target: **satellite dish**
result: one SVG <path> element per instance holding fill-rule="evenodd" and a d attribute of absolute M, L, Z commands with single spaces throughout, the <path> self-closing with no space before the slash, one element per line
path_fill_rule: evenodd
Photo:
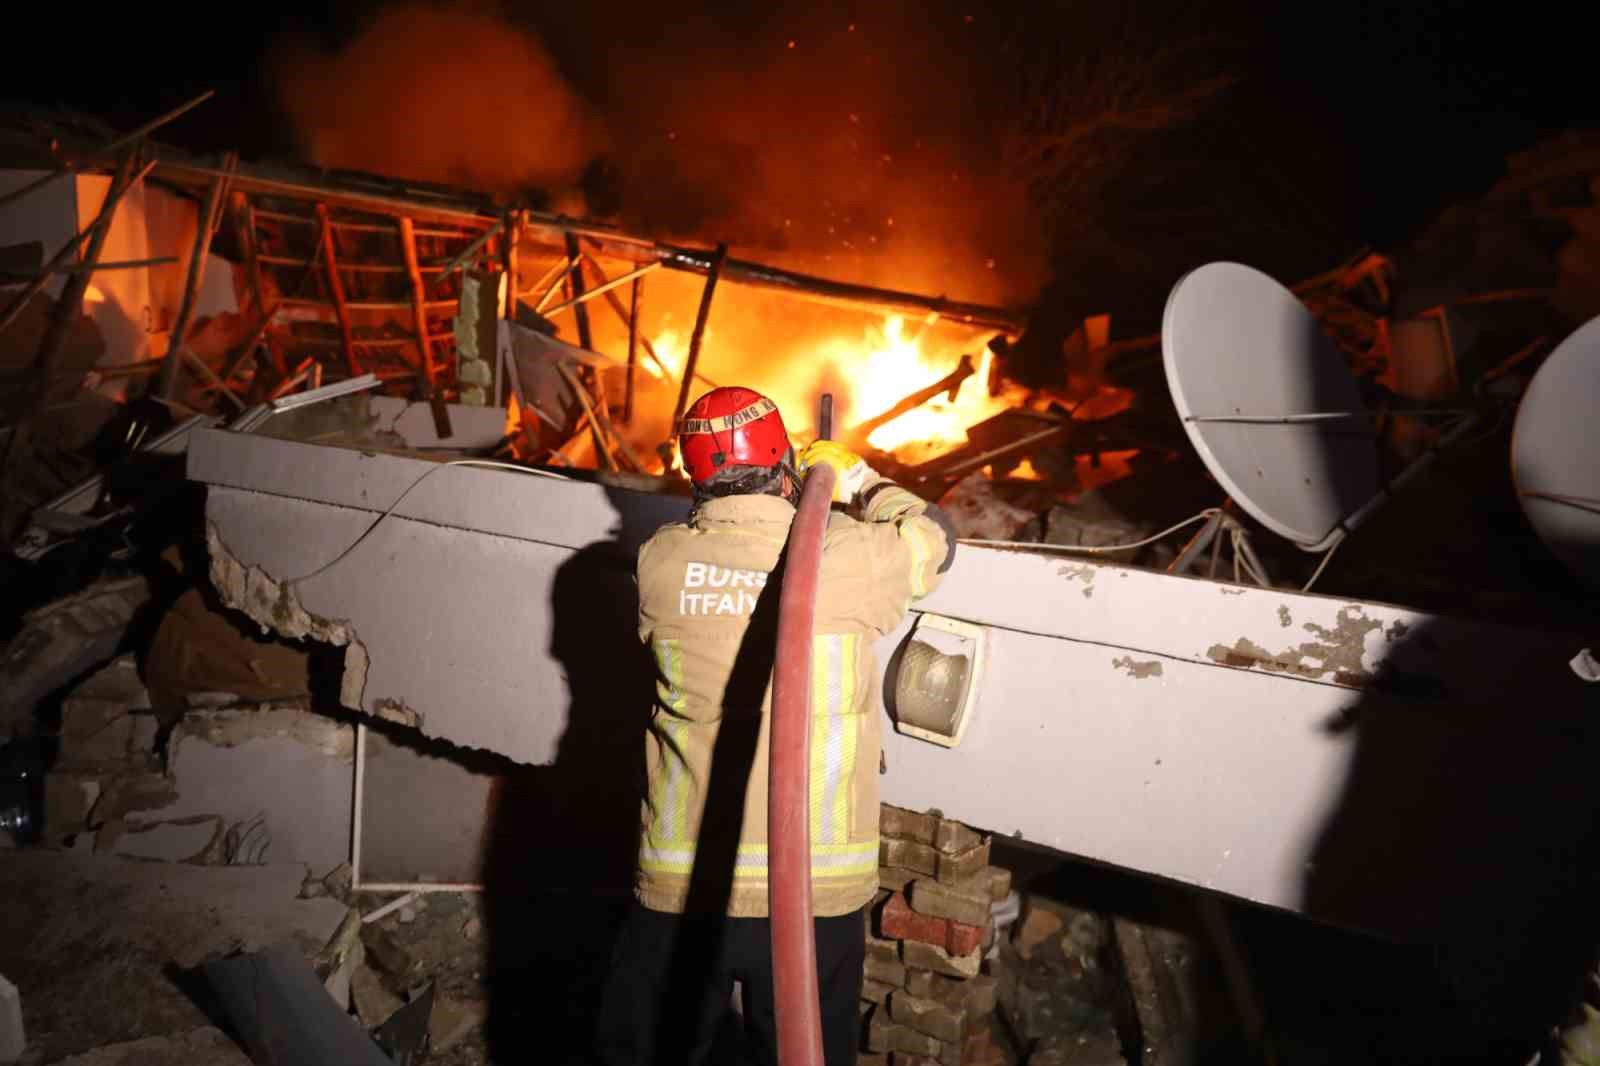
<path fill-rule="evenodd" d="M 1600 319 L 1594 318 L 1566 339 L 1547 358 L 1533 378 L 1521 402 L 1514 425 L 1511 450 L 1513 481 L 1523 510 L 1541 539 L 1570 568 L 1591 580 L 1600 582 L 1600 430 L 1594 425 L 1600 409 Z"/>
<path fill-rule="evenodd" d="M 1171 393 L 1189 439 L 1213 476 L 1241 507 L 1264 526 L 1307 550 L 1324 550 L 1344 535 L 1347 519 L 1375 499 L 1380 489 L 1377 437 L 1346 361 L 1302 302 L 1290 290 L 1263 273 L 1237 263 L 1219 262 L 1203 266 L 1180 278 L 1168 297 L 1162 327 L 1163 364 Z"/>

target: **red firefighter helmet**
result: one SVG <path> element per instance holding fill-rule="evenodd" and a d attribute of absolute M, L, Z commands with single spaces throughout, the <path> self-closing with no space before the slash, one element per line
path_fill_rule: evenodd
<path fill-rule="evenodd" d="M 718 387 L 703 395 L 688 408 L 679 428 L 679 444 L 685 469 L 694 484 L 706 483 L 726 467 L 774 468 L 787 459 L 791 447 L 780 413 L 772 400 L 753 390 L 741 387 Z"/>

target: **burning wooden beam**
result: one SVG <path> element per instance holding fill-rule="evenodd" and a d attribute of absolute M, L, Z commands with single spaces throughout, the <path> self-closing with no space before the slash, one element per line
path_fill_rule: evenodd
<path fill-rule="evenodd" d="M 326 205 L 318 203 L 317 208 L 320 225 L 321 251 L 325 267 L 330 296 L 333 302 L 341 337 L 342 348 L 351 376 L 357 376 L 361 373 L 353 344 L 351 328 L 342 281 L 340 277 L 332 226 L 328 224 L 328 211 Z"/>
<path fill-rule="evenodd" d="M 159 391 L 164 398 L 171 399 L 175 396 L 182 350 L 204 273 L 212 240 L 219 222 L 223 199 L 238 161 L 236 155 L 229 153 L 225 158 L 223 166 L 210 183 L 197 223 L 197 230 L 180 307 L 169 337 L 169 345 L 162 367 Z"/>
<path fill-rule="evenodd" d="M 251 194 L 327 203 L 332 208 L 411 217 L 415 221 L 462 227 L 475 232 L 498 222 L 503 214 L 498 206 L 467 194 L 424 193 L 397 182 L 383 192 L 314 178 L 308 170 L 256 165 L 239 167 L 232 186 Z M 724 256 L 721 274 L 730 282 L 784 292 L 799 298 L 858 309 L 923 315 L 933 311 L 948 322 L 1018 334 L 1028 321 L 1025 309 L 1005 308 L 838 281 Z M 548 244 L 563 244 L 568 232 L 584 239 L 607 256 L 639 263 L 660 262 L 664 268 L 706 275 L 718 257 L 715 250 L 673 245 L 634 236 L 608 225 L 576 221 L 565 216 L 528 211 L 522 227 Z M 164 146 L 152 149 L 159 162 L 157 178 L 198 189 L 218 174 L 218 169 L 180 151 Z M 62 156 L 77 165 L 109 167 L 104 151 L 80 144 L 63 147 Z M 313 224 L 311 218 L 288 216 L 304 224 Z M 340 222 L 340 227 L 374 228 Z"/>
<path fill-rule="evenodd" d="M 628 334 L 627 365 L 622 421 L 626 425 L 632 423 L 637 367 L 637 352 L 640 335 L 639 324 L 640 309 L 643 296 L 644 277 L 635 271 L 630 294 L 630 305 L 627 317 Z"/>
<path fill-rule="evenodd" d="M 221 379 L 225 382 L 229 381 L 255 349 L 264 339 L 272 321 L 290 298 L 281 298 L 271 309 L 263 312 L 250 337 L 230 355 L 225 363 Z M 323 252 L 323 236 L 331 224 L 324 216 L 314 245 L 315 250 L 298 282 L 290 292 L 297 293 L 303 290 L 314 274 Z M 275 369 L 281 379 L 288 380 L 289 372 L 283 353 L 276 351 L 271 351 Z"/>
<path fill-rule="evenodd" d="M 726 262 L 728 248 L 726 244 L 719 244 L 708 268 L 706 281 L 692 334 L 679 391 L 669 432 L 675 436 L 688 402 L 689 392 L 694 378 L 714 293 Z M 670 441 L 663 446 L 670 450 Z"/>
<path fill-rule="evenodd" d="M 574 309 L 582 316 L 583 312 L 582 305 L 591 300 L 661 268 L 661 263 L 649 263 L 614 279 L 607 279 L 601 272 L 601 284 L 593 287 L 586 287 L 580 282 L 575 282 L 575 291 L 572 298 L 543 312 L 544 317 L 551 318 L 567 309 Z M 591 266 L 595 266 L 592 259 L 585 254 L 584 258 Z M 573 277 L 577 280 L 578 272 L 574 270 Z M 583 320 L 580 316 L 580 328 Z"/>
<path fill-rule="evenodd" d="M 579 249 L 576 235 L 568 233 L 565 239 L 565 245 L 568 257 L 575 262 L 569 276 L 572 289 L 572 297 L 566 305 L 573 308 L 577 322 L 579 343 L 581 347 L 592 350 L 594 346 L 587 308 L 584 304 L 585 294 L 584 266 Z"/>
<path fill-rule="evenodd" d="M 941 393 L 948 393 L 949 399 L 953 402 L 962 383 L 975 373 L 975 366 L 970 355 L 963 354 L 956 369 L 944 378 L 909 395 L 887 410 L 851 428 L 850 433 L 853 440 L 864 441 L 878 428 L 921 406 Z"/>
<path fill-rule="evenodd" d="M 1065 440 L 1078 428 L 1071 419 L 1019 410 L 1009 410 L 968 429 L 969 435 L 980 432 L 982 427 L 993 425 L 996 429 L 1007 423 L 1015 424 L 1005 427 L 1013 437 L 1010 441 L 988 448 L 972 444 L 938 457 L 913 469 L 913 478 L 917 483 L 954 478 L 994 462 L 1037 451 Z"/>
<path fill-rule="evenodd" d="M 604 294 L 609 305 L 617 316 L 629 329 L 631 342 L 636 334 L 638 344 L 656 366 L 664 379 L 674 384 L 678 384 L 679 378 L 659 356 L 650 340 L 636 325 L 636 313 L 624 309 L 618 297 L 611 290 L 616 287 L 606 278 L 603 270 L 591 254 L 584 252 L 585 258 L 605 283 L 591 291 L 591 295 Z M 660 267 L 656 262 L 614 280 L 619 283 L 628 278 L 641 278 L 646 274 Z M 697 370 L 694 377 L 710 388 L 719 387 L 716 383 Z"/>
<path fill-rule="evenodd" d="M 422 382 L 426 394 L 431 396 L 436 378 L 436 370 L 433 354 L 432 343 L 427 324 L 427 305 L 416 254 L 414 223 L 410 217 L 402 215 L 398 219 L 402 250 L 411 285 L 413 314 L 421 360 Z"/>

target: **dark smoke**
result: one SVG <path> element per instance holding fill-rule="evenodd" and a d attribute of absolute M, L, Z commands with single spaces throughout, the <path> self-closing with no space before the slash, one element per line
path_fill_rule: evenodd
<path fill-rule="evenodd" d="M 363 32 L 333 53 L 300 41 L 279 51 L 279 92 L 308 153 L 319 163 L 473 186 L 508 198 L 539 188 L 561 209 L 614 214 L 625 225 L 662 237 L 729 242 L 738 251 L 799 269 L 973 300 L 1025 300 L 1038 287 L 1043 247 L 1021 184 L 1006 175 L 995 116 L 1002 110 L 983 18 L 942 3 L 822 4 L 802 12 L 671 2 L 632 9 L 612 5 L 514 6 L 406 4 L 379 9 Z M 580 186 L 588 193 L 587 205 L 563 194 Z"/>
<path fill-rule="evenodd" d="M 532 188 L 548 192 L 570 187 L 605 143 L 603 126 L 565 82 L 538 36 L 470 4 L 405 3 L 381 8 L 357 35 L 334 50 L 302 37 L 281 42 L 274 55 L 274 79 L 279 99 L 307 156 L 318 165 L 463 186 L 513 200 Z"/>

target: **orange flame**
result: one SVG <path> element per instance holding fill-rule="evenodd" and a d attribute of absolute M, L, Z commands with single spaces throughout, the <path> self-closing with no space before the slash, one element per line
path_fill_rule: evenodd
<path fill-rule="evenodd" d="M 825 356 L 842 365 L 855 364 L 851 372 L 851 410 L 859 414 L 858 424 L 889 409 L 915 390 L 937 382 L 955 369 L 961 354 L 953 351 L 937 357 L 924 350 L 919 337 L 906 336 L 903 317 L 891 314 L 881 325 L 872 327 L 860 346 L 833 344 Z M 953 399 L 945 392 L 872 431 L 867 443 L 885 452 L 916 444 L 928 448 L 956 446 L 966 442 L 966 428 L 1009 407 L 1006 397 L 990 397 L 986 385 L 992 353 L 985 344 L 976 373 L 962 381 Z"/>

